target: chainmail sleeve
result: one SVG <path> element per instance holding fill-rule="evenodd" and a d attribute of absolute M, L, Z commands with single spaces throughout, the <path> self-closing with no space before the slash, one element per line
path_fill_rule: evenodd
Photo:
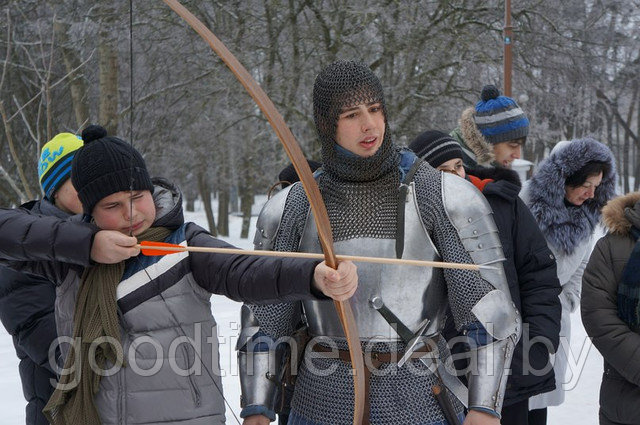
<path fill-rule="evenodd" d="M 520 315 L 511 299 L 502 263 L 504 256 L 490 206 L 482 194 L 468 182 L 456 176 L 438 172 L 429 166 L 422 166 L 416 178 L 416 194 L 426 228 L 432 236 L 435 245 L 444 261 L 490 265 L 491 269 L 484 268 L 477 272 L 451 269 L 445 269 L 444 274 L 447 285 L 449 301 L 457 329 L 464 330 L 471 345 L 469 354 L 475 358 L 476 369 L 467 372 L 468 388 L 468 409 L 486 412 L 499 417 L 514 347 L 520 335 Z"/>
<path fill-rule="evenodd" d="M 456 229 L 447 217 L 442 198 L 441 181 L 442 174 L 425 163 L 420 167 L 415 176 L 416 192 L 419 207 L 425 226 L 444 262 L 473 263 L 471 257 L 463 245 Z M 492 285 L 484 280 L 477 271 L 450 269 L 444 269 L 444 274 L 448 290 L 448 296 L 456 327 L 459 330 L 477 321 L 471 311 L 478 301 L 493 289 Z"/>
<path fill-rule="evenodd" d="M 309 203 L 301 184 L 295 184 L 290 191 L 287 198 L 280 223 L 272 250 L 277 251 L 297 251 L 309 207 Z M 274 339 L 291 335 L 295 330 L 295 326 L 299 323 L 300 319 L 298 312 L 300 311 L 299 303 L 282 303 L 267 305 L 249 305 L 260 326 L 261 333 Z"/>

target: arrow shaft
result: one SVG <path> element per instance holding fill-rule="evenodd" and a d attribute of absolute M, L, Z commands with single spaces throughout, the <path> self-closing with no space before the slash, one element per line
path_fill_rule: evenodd
<path fill-rule="evenodd" d="M 274 251 L 252 250 L 246 250 L 234 248 L 192 247 L 186 246 L 172 247 L 154 246 L 150 247 L 136 244 L 136 248 L 171 252 L 203 252 L 208 253 L 231 254 L 277 257 L 312 259 L 325 259 L 324 255 L 319 253 L 294 252 Z M 472 264 L 454 263 L 444 262 L 377 257 L 373 257 L 346 255 L 336 255 L 336 258 L 340 261 L 364 262 L 381 264 L 400 265 L 406 265 L 426 267 L 476 270 L 489 267 Z"/>

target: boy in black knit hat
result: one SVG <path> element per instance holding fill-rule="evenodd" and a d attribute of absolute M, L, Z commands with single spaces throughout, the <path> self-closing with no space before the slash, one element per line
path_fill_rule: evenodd
<path fill-rule="evenodd" d="M 192 223 L 183 223 L 181 195 L 176 188 L 164 180 L 150 178 L 141 155 L 127 143 L 106 133 L 102 127 L 92 126 L 83 132 L 84 147 L 77 152 L 73 162 L 72 180 L 90 223 L 72 223 L 51 218 L 34 216 L 15 210 L 0 210 L 0 260 L 11 267 L 50 277 L 58 284 L 58 323 L 61 335 L 79 342 L 71 348 L 64 346 L 66 360 L 60 383 L 44 410 L 52 424 L 152 423 L 215 424 L 224 422 L 224 405 L 221 386 L 216 324 L 211 313 L 210 295 L 215 292 L 239 301 L 270 302 L 310 298 L 323 294 L 345 300 L 356 290 L 357 278 L 354 264 L 342 262 L 337 271 L 315 261 L 235 255 L 180 252 L 172 255 L 152 257 L 139 256 L 138 239 L 166 242 L 186 246 L 231 247 Z"/>

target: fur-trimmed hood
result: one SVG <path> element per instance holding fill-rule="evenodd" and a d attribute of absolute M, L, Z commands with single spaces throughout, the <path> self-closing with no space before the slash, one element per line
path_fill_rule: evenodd
<path fill-rule="evenodd" d="M 476 158 L 478 165 L 488 166 L 494 161 L 495 157 L 493 153 L 493 146 L 487 141 L 478 128 L 474 120 L 476 113 L 475 107 L 469 107 L 463 111 L 459 123 L 459 131 L 464 143 L 468 149 L 472 151 Z"/>
<path fill-rule="evenodd" d="M 628 236 L 632 225 L 640 229 L 640 192 L 634 192 L 613 199 L 608 202 L 602 211 L 603 222 L 608 229 L 610 233 L 622 236 Z"/>
<path fill-rule="evenodd" d="M 523 199 L 530 209 L 548 242 L 559 251 L 570 254 L 582 243 L 590 237 L 601 216 L 601 209 L 615 194 L 615 185 L 616 175 L 614 158 L 609 148 L 603 144 L 591 138 L 585 138 L 566 142 L 554 149 L 548 158 L 541 162 L 538 169 L 521 193 Z M 609 164 L 610 170 L 603 178 L 601 183 L 595 191 L 595 196 L 578 207 L 565 205 L 565 180 L 591 161 L 601 161 Z"/>

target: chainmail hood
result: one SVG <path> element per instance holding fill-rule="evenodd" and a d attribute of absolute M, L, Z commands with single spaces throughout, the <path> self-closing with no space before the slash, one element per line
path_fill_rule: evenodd
<path fill-rule="evenodd" d="M 359 181 L 363 182 L 375 180 L 397 168 L 399 161 L 398 149 L 392 143 L 387 121 L 387 114 L 381 82 L 367 65 L 359 62 L 341 60 L 332 63 L 323 69 L 317 77 L 315 81 L 313 92 L 314 119 L 322 147 L 323 167 L 332 177 L 342 180 L 355 182 Z M 377 103 L 381 103 L 385 124 L 385 132 L 383 141 L 377 152 L 371 157 L 361 157 L 343 149 L 338 149 L 335 139 L 339 114 L 346 108 L 361 104 Z"/>

